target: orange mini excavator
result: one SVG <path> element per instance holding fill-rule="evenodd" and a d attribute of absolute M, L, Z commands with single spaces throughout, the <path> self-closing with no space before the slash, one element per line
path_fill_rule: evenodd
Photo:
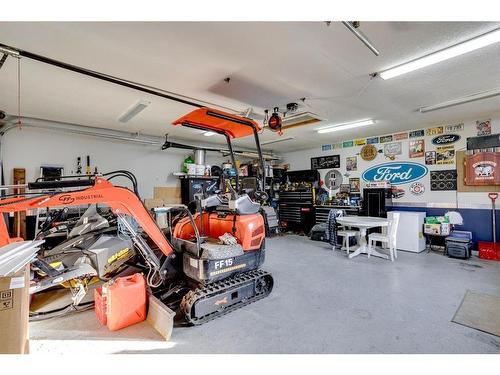
<path fill-rule="evenodd" d="M 161 230 L 138 196 L 134 176 L 134 192 L 124 187 L 115 186 L 108 180 L 117 176 L 131 177 L 130 173 L 122 171 L 82 178 L 63 178 L 58 181 L 38 181 L 28 184 L 29 192 L 10 196 L 0 200 L 0 213 L 9 213 L 51 207 L 62 207 L 84 205 L 108 206 L 121 226 L 120 239 L 125 235 L 136 251 L 133 266 L 144 269 L 151 292 L 168 306 L 181 312 L 190 324 L 200 324 L 267 296 L 273 288 L 273 276 L 258 268 L 264 263 L 265 237 L 264 221 L 258 200 L 267 198 L 264 189 L 264 168 L 258 133 L 261 127 L 253 120 L 208 108 L 200 108 L 173 122 L 174 124 L 214 132 L 225 136 L 234 165 L 234 155 L 230 139 L 254 135 L 261 164 L 262 178 L 260 188 L 251 200 L 247 194 L 240 194 L 239 183 L 227 193 L 219 192 L 216 196 L 200 197 L 197 202 L 197 212 L 193 214 L 183 207 L 172 208 L 179 214 L 169 213 L 168 229 Z M 48 279 L 44 288 L 51 283 L 56 287 L 67 272 L 71 272 L 71 280 L 96 275 L 89 270 L 89 264 L 96 269 L 101 268 L 93 263 L 98 257 L 76 262 L 80 265 L 86 265 L 88 270 L 78 275 L 76 265 L 71 265 L 65 269 L 56 269 L 39 254 L 33 267 Z M 24 240 L 21 238 L 10 238 L 4 219 L 4 215 L 0 215 L 0 247 Z M 106 253 L 105 263 L 121 257 L 114 254 Z M 82 247 L 86 242 L 72 240 L 78 243 L 78 249 L 89 255 Z"/>

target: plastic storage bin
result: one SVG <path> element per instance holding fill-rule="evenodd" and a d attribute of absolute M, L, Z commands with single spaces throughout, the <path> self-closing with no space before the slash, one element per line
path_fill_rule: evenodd
<path fill-rule="evenodd" d="M 479 257 L 482 259 L 491 260 L 495 260 L 500 261 L 500 245 L 499 243 L 487 242 L 479 241 L 478 243 Z"/>

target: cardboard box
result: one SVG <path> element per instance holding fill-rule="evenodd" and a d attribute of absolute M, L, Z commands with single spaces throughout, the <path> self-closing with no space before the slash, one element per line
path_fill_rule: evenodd
<path fill-rule="evenodd" d="M 29 264 L 24 269 L 18 272 L 11 277 L 0 277 L 0 330 L 1 334 L 0 345 L 0 354 L 25 354 L 29 353 L 29 336 L 28 332 L 29 310 Z"/>
<path fill-rule="evenodd" d="M 424 224 L 424 232 L 425 234 L 436 235 L 449 235 L 450 233 L 450 224 L 446 223 L 439 223 L 437 224 Z"/>

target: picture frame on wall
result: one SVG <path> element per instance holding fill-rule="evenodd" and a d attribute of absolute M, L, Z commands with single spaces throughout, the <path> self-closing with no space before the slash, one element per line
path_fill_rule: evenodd
<path fill-rule="evenodd" d="M 425 144 L 424 139 L 417 139 L 413 140 L 409 140 L 409 156 L 410 158 L 414 158 L 423 157 L 425 152 Z"/>
<path fill-rule="evenodd" d="M 346 157 L 346 171 L 357 171 L 357 157 L 355 156 L 353 157 Z"/>
<path fill-rule="evenodd" d="M 360 178 L 349 178 L 350 192 L 353 193 L 359 193 L 360 191 Z"/>
<path fill-rule="evenodd" d="M 435 165 L 436 163 L 436 151 L 426 151 L 425 154 L 425 164 L 428 165 Z"/>

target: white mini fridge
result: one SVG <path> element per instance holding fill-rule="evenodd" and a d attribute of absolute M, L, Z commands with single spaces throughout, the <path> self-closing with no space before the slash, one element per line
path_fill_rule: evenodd
<path fill-rule="evenodd" d="M 387 218 L 392 220 L 392 216 L 394 212 L 400 213 L 399 223 L 397 232 L 396 247 L 399 250 L 419 253 L 425 250 L 426 246 L 426 242 L 423 230 L 424 223 L 426 215 L 426 212 L 397 211 L 389 211 L 387 214 Z"/>

